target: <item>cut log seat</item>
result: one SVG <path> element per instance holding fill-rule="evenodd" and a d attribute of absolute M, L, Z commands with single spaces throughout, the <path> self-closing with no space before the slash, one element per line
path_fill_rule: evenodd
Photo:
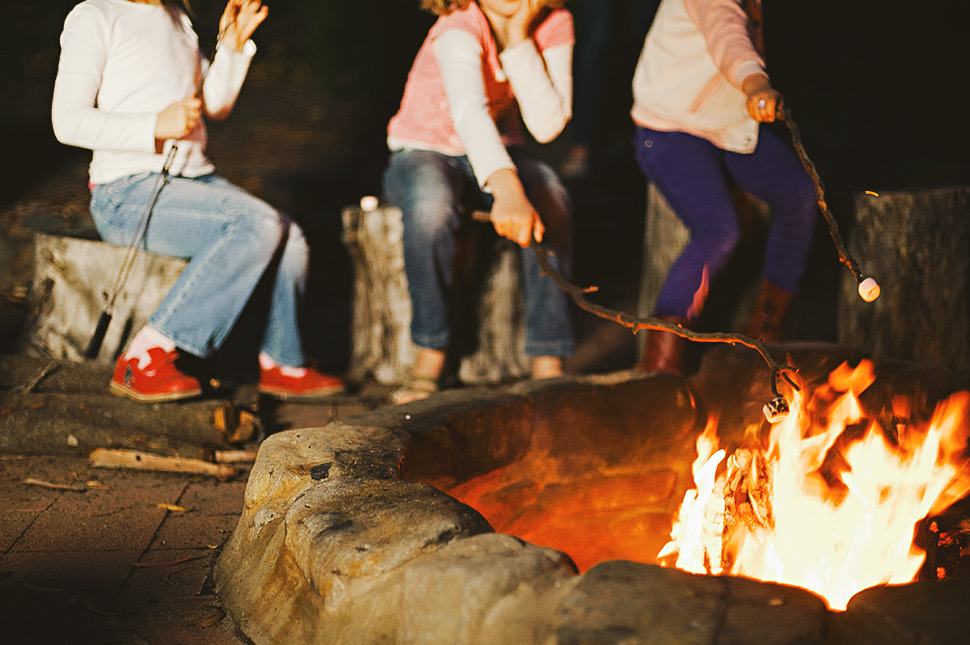
<path fill-rule="evenodd" d="M 865 274 L 873 276 L 881 287 L 881 296 L 872 303 L 865 302 L 858 296 L 856 279 L 844 270 L 841 300 L 838 316 L 838 336 L 840 342 L 859 348 L 875 358 L 894 358 L 944 366 L 958 372 L 970 372 L 970 185 L 910 191 L 859 193 L 855 197 L 848 247 Z"/>
<path fill-rule="evenodd" d="M 34 274 L 28 298 L 28 310 L 22 342 L 25 352 L 37 356 L 48 356 L 77 363 L 86 360 L 84 354 L 116 281 L 128 249 L 98 241 L 37 232 L 35 236 Z M 138 251 L 129 275 L 114 304 L 112 319 L 100 352 L 94 360 L 99 363 L 112 363 L 134 333 L 143 326 L 175 281 L 185 265 L 185 261 Z"/>
<path fill-rule="evenodd" d="M 524 353 L 524 330 L 519 247 L 496 235 L 490 224 L 469 221 L 460 229 L 450 313 L 454 322 L 449 362 L 457 364 L 457 376 L 465 384 L 490 384 L 520 378 L 528 374 L 529 362 Z M 343 240 L 352 259 L 354 274 L 352 334 L 352 354 L 349 377 L 358 380 L 371 378 L 383 384 L 401 384 L 409 374 L 416 350 L 410 338 L 411 304 L 404 268 L 402 214 L 396 207 L 383 207 L 366 210 L 354 206 L 343 209 Z"/>

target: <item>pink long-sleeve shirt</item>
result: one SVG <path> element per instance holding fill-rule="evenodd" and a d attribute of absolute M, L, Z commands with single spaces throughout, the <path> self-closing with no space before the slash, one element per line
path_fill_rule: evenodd
<path fill-rule="evenodd" d="M 450 155 L 467 155 L 480 185 L 484 185 L 496 170 L 514 168 L 505 147 L 523 143 L 519 125 L 519 114 L 536 140 L 548 141 L 560 133 L 571 116 L 573 23 L 571 14 L 564 10 L 553 11 L 536 29 L 531 39 L 500 52 L 487 19 L 477 3 L 472 2 L 465 9 L 440 17 L 434 24 L 416 57 L 408 77 L 400 109 L 388 124 L 388 144 L 391 149 L 411 148 L 432 150 Z"/>
<path fill-rule="evenodd" d="M 634 104 L 630 114 L 636 124 L 656 130 L 685 132 L 707 139 L 722 149 L 748 154 L 756 148 L 759 124 L 747 113 L 744 94 L 740 90 L 741 83 L 752 74 L 766 75 L 763 57 L 755 47 L 754 26 L 744 8 L 744 0 L 662 0 L 645 42 L 633 80 Z M 761 0 L 751 0 L 759 7 Z"/>

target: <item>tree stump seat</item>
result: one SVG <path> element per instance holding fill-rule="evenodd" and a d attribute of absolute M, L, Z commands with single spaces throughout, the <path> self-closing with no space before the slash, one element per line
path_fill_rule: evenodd
<path fill-rule="evenodd" d="M 847 212 L 835 212 L 849 251 L 867 276 L 872 276 L 881 285 L 881 295 L 875 302 L 865 302 L 859 297 L 855 277 L 841 265 L 833 295 L 836 341 L 878 359 L 905 360 L 940 366 L 959 373 L 970 374 L 970 186 L 962 185 L 931 188 L 851 192 Z M 742 226 L 742 241 L 721 279 L 722 284 L 713 284 L 705 315 L 716 314 L 715 331 L 742 331 L 754 300 L 770 213 L 767 206 L 741 194 L 737 204 Z M 648 190 L 638 316 L 649 316 L 668 271 L 688 241 L 689 233 L 659 191 L 652 184 Z M 832 244 L 821 214 L 816 234 L 827 237 L 819 243 Z M 818 279 L 810 263 L 805 280 Z M 835 250 L 825 261 L 839 262 Z"/>
<path fill-rule="evenodd" d="M 921 189 L 872 192 L 855 194 L 853 221 L 847 243 L 850 253 L 856 258 L 865 274 L 873 276 L 881 286 L 881 296 L 871 304 L 858 297 L 856 280 L 844 270 L 838 319 L 839 341 L 859 347 L 875 358 L 910 360 L 944 367 L 956 372 L 970 375 L 970 185 Z"/>
<path fill-rule="evenodd" d="M 524 330 L 519 246 L 495 234 L 490 224 L 474 222 L 469 218 L 460 229 L 449 311 L 452 321 L 452 341 L 446 366 L 465 384 L 475 385 L 501 383 L 528 375 L 529 362 L 524 353 Z M 411 304 L 404 267 L 402 213 L 395 207 L 382 207 L 366 210 L 354 206 L 343 209 L 343 240 L 353 264 L 352 355 L 348 377 L 355 380 L 372 379 L 385 384 L 399 384 L 408 378 L 416 350 L 410 336 Z"/>
<path fill-rule="evenodd" d="M 71 362 L 81 362 L 87 360 L 84 354 L 117 279 L 129 248 L 90 239 L 43 233 L 36 233 L 34 241 L 34 273 L 28 298 L 28 309 L 21 343 L 27 353 L 37 356 L 47 356 Z M 115 300 L 112 317 L 100 352 L 93 362 L 110 364 L 124 348 L 133 333 L 143 326 L 169 290 L 187 263 L 181 260 L 138 251 L 126 282 Z"/>

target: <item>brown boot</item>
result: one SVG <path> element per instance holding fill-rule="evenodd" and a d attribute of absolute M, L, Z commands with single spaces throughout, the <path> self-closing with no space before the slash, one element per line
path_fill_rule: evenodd
<path fill-rule="evenodd" d="M 649 329 L 643 357 L 639 367 L 644 371 L 665 373 L 679 376 L 683 376 L 683 351 L 686 340 L 682 337 L 670 332 Z M 657 319 L 678 324 L 687 327 L 688 319 L 681 317 L 674 317 L 658 316 Z"/>
<path fill-rule="evenodd" d="M 763 281 L 745 332 L 747 336 L 768 343 L 776 342 L 780 340 L 785 317 L 795 294 L 784 290 L 767 281 Z"/>

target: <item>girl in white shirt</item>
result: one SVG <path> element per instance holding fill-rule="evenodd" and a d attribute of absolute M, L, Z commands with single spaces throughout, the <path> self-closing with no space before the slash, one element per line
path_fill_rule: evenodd
<path fill-rule="evenodd" d="M 460 214 L 477 208 L 489 210 L 496 232 L 522 246 L 526 328 L 525 352 L 532 357 L 532 377 L 560 376 L 562 357 L 573 353 L 574 345 L 565 297 L 549 277 L 542 275 L 534 254 L 526 248 L 532 240 L 543 241 L 554 253 L 557 270 L 568 273 L 571 254 L 570 199 L 553 169 L 524 150 L 520 118 L 535 139 L 545 143 L 557 137 L 571 116 L 573 23 L 561 0 L 424 0 L 423 6 L 439 16 L 417 55 L 407 81 L 401 107 L 388 125 L 388 145 L 392 152 L 384 177 L 384 197 L 403 212 L 405 265 L 413 311 L 411 333 L 418 351 L 410 382 L 393 396 L 398 403 L 423 398 L 436 390 L 450 338 L 447 299 Z"/>
<path fill-rule="evenodd" d="M 342 381 L 307 367 L 298 329 L 297 306 L 305 281 L 309 251 L 300 227 L 274 208 L 218 176 L 205 154 L 206 132 L 203 118 L 224 119 L 232 110 L 256 49 L 250 37 L 269 12 L 260 0 L 229 0 L 220 21 L 219 45 L 211 65 L 199 51 L 198 40 L 184 7 L 173 0 L 84 0 L 72 10 L 65 21 L 52 106 L 53 131 L 61 142 L 93 150 L 90 168 L 91 212 L 100 235 L 107 242 L 126 246 L 136 243 L 149 252 L 188 260 L 188 264 L 149 321 L 117 361 L 110 388 L 113 393 L 144 402 L 177 400 L 201 394 L 200 382 L 174 364 L 183 352 L 206 358 L 222 345 L 264 274 L 271 271 L 272 294 L 259 358 L 261 391 L 284 397 L 317 396 L 343 390 Z M 145 216 L 148 221 L 143 237 L 138 234 Z"/>

